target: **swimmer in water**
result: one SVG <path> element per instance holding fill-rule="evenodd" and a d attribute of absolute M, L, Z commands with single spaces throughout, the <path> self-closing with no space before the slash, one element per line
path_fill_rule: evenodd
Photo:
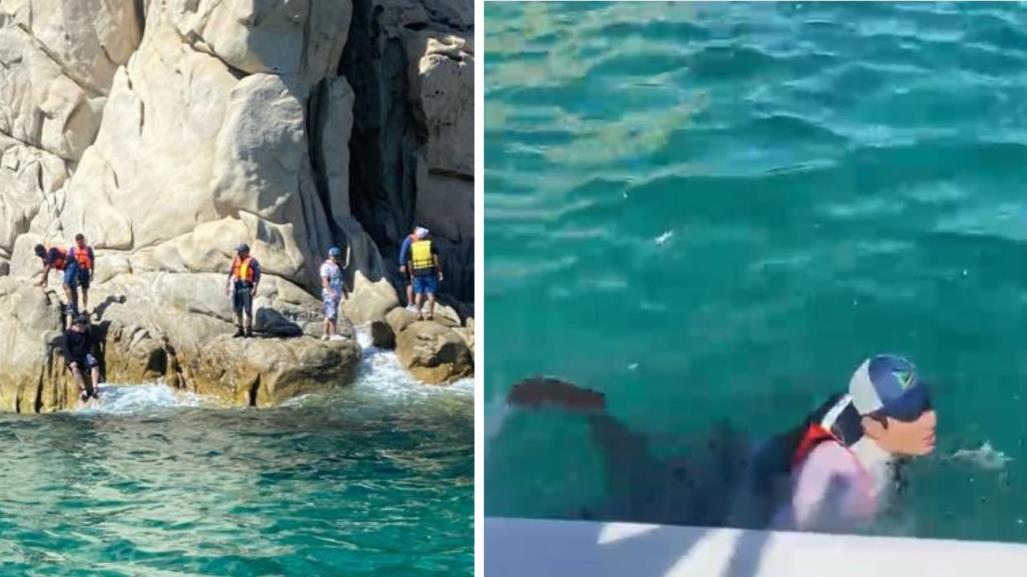
<path fill-rule="evenodd" d="M 897 486 L 899 466 L 903 459 L 927 455 L 934 450 L 937 419 L 932 403 L 928 386 L 919 379 L 913 364 L 904 358 L 893 355 L 879 355 L 863 361 L 850 380 L 848 393 L 831 399 L 811 415 L 793 435 L 798 441 L 791 463 L 792 487 L 790 503 L 779 512 L 773 523 L 774 528 L 808 530 L 837 530 L 872 521 Z"/>
<path fill-rule="evenodd" d="M 850 380 L 848 394 L 836 395 L 790 432 L 772 438 L 753 452 L 746 441 L 726 427 L 706 443 L 714 461 L 713 466 L 696 467 L 696 453 L 663 459 L 655 457 L 644 434 L 633 432 L 606 412 L 605 395 L 552 378 L 534 378 L 515 384 L 508 396 L 508 404 L 525 408 L 558 407 L 587 417 L 594 442 L 604 455 L 610 492 L 623 496 L 629 504 L 618 508 L 616 520 L 648 522 L 810 530 L 841 530 L 872 519 L 897 483 L 902 459 L 927 454 L 933 450 L 936 420 L 927 386 L 919 380 L 911 362 L 893 355 L 878 355 L 862 363 Z"/>

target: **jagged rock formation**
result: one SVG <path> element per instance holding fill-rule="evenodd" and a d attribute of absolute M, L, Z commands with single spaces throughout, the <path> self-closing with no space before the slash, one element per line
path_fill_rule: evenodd
<path fill-rule="evenodd" d="M 257 328 L 275 336 L 305 332 L 319 316 L 317 266 L 328 245 L 345 242 L 352 245 L 357 289 L 349 308 L 371 310 L 353 320 L 364 323 L 398 305 L 395 253 L 403 235 L 416 221 L 434 229 L 448 277 L 443 290 L 464 301 L 473 300 L 473 14 L 471 0 L 330 0 L 260 3 L 244 0 L 1 0 L 0 5 L 0 274 L 20 278 L 0 299 L 37 302 L 31 317 L 0 301 L 0 323 L 24 339 L 0 355 L 0 408 L 43 410 L 63 407 L 68 397 L 56 394 L 62 374 L 52 374 L 54 333 L 60 325 L 55 292 L 27 294 L 23 285 L 41 269 L 31 249 L 38 242 L 64 244 L 81 231 L 98 251 L 94 304 L 112 299 L 97 322 L 106 323 L 109 379 L 162 375 L 186 388 L 209 392 L 231 402 L 274 403 L 329 378 L 337 382 L 351 380 L 358 350 L 352 339 L 326 344 L 305 339 L 238 342 L 216 336 L 230 331 L 228 303 L 221 293 L 233 245 L 249 242 L 264 271 Z M 321 369 L 306 371 L 300 360 Z"/>
<path fill-rule="evenodd" d="M 473 301 L 473 4 L 472 0 L 354 0 L 353 25 L 340 67 L 355 89 L 353 140 L 363 146 L 353 147 L 350 166 L 351 211 L 382 250 L 388 273 L 397 288 L 400 283 L 396 269 L 397 249 L 416 221 L 434 230 L 447 276 L 443 289 L 464 302 Z"/>

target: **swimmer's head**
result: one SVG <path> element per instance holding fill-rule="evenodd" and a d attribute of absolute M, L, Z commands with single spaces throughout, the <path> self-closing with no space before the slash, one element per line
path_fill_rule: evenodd
<path fill-rule="evenodd" d="M 861 421 L 865 434 L 872 439 L 883 449 L 893 454 L 916 456 L 929 454 L 934 448 L 937 417 L 931 402 L 929 386 L 918 379 L 915 366 L 905 358 L 893 355 L 878 355 L 863 362 L 850 380 L 849 393 L 853 400 L 853 405 L 862 417 Z"/>

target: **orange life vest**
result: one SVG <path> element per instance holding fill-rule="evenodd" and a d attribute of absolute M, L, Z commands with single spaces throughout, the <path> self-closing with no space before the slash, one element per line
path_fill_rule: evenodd
<path fill-rule="evenodd" d="M 254 278 L 254 272 L 251 265 L 252 257 L 246 257 L 245 259 L 241 259 L 237 256 L 233 259 L 232 272 L 232 278 L 238 281 L 252 283 Z"/>
<path fill-rule="evenodd" d="M 66 265 L 67 251 L 59 247 L 46 246 L 46 258 L 44 258 L 44 264 L 49 257 L 50 251 L 56 248 L 58 256 L 52 263 L 50 263 L 51 268 L 58 270 L 64 270 Z"/>
<path fill-rule="evenodd" d="M 93 260 L 90 255 L 90 247 L 86 246 L 81 248 L 74 246 L 68 250 L 74 249 L 74 255 L 78 265 L 78 268 L 82 270 L 91 270 L 93 264 Z"/>

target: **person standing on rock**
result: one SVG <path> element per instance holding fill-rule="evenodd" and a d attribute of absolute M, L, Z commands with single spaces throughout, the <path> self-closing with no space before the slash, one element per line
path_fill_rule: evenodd
<path fill-rule="evenodd" d="M 343 270 L 349 267 L 350 259 L 350 251 L 347 245 L 345 263 L 340 266 L 340 261 L 342 257 L 342 250 L 336 246 L 329 248 L 329 258 L 322 263 L 320 270 L 325 315 L 323 340 L 337 337 L 337 322 L 340 306 L 346 297 L 346 291 Z"/>
<path fill-rule="evenodd" d="M 44 268 L 39 286 L 44 287 L 48 284 L 50 270 L 54 270 L 64 272 L 66 268 L 67 258 L 67 250 L 57 247 L 47 247 L 42 244 L 37 244 L 34 248 L 35 255 L 43 260 Z M 74 297 L 72 286 L 64 282 L 63 287 L 69 306 Z"/>
<path fill-rule="evenodd" d="M 404 278 L 406 286 L 407 306 L 407 310 L 415 311 L 412 271 L 408 268 L 407 264 L 410 247 L 413 242 L 417 240 L 419 232 L 423 236 L 427 234 L 427 229 L 416 225 L 412 232 L 405 237 L 399 252 L 400 271 Z"/>
<path fill-rule="evenodd" d="M 411 272 L 413 290 L 416 294 L 415 301 L 417 315 L 419 320 L 426 319 L 421 311 L 425 295 L 427 295 L 429 310 L 426 320 L 433 320 L 435 297 L 438 290 L 438 283 L 443 280 L 443 275 L 439 261 L 437 250 L 429 236 L 429 231 L 423 227 L 417 229 L 415 234 L 416 240 L 411 243 L 407 265 Z"/>
<path fill-rule="evenodd" d="M 256 294 L 260 278 L 260 266 L 257 260 L 250 255 L 250 247 L 244 243 L 236 247 L 237 254 L 233 261 L 226 288 L 226 294 L 232 297 L 233 307 L 236 318 L 237 330 L 233 337 L 253 337 L 252 326 L 253 322 L 252 301 Z M 243 318 L 245 314 L 245 326 Z"/>
<path fill-rule="evenodd" d="M 67 249 L 67 254 L 64 281 L 65 285 L 70 287 L 71 293 L 70 312 L 76 315 L 79 311 L 76 287 L 81 288 L 81 311 L 86 314 L 88 310 L 88 292 L 95 269 L 95 256 L 93 248 L 87 245 L 83 233 L 78 233 L 75 237 L 75 244 Z"/>
<path fill-rule="evenodd" d="M 88 316 L 79 313 L 65 332 L 62 347 L 62 353 L 67 367 L 72 373 L 78 385 L 81 399 L 84 403 L 91 398 L 98 399 L 98 385 L 100 381 L 99 363 L 95 354 L 98 343 L 90 328 Z M 84 370 L 89 370 L 91 378 L 86 382 Z"/>

